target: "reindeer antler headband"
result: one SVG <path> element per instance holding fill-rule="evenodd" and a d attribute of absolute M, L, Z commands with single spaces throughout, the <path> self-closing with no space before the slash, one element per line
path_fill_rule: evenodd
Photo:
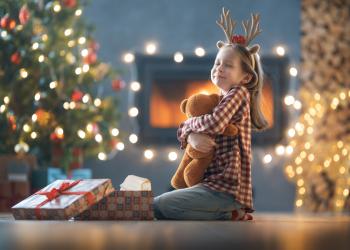
<path fill-rule="evenodd" d="M 217 47 L 220 48 L 225 45 L 230 44 L 239 44 L 247 48 L 251 55 L 252 55 L 258 52 L 260 48 L 260 46 L 256 44 L 248 48 L 249 43 L 259 34 L 262 32 L 259 25 L 260 15 L 258 14 L 251 14 L 251 21 L 247 20 L 248 21 L 242 21 L 242 25 L 246 35 L 234 35 L 233 31 L 236 25 L 236 21 L 232 20 L 229 14 L 229 10 L 225 10 L 223 7 L 220 17 L 220 21 L 215 21 L 221 28 L 223 30 L 226 37 L 226 43 L 221 41 L 217 41 Z M 252 59 L 253 65 L 254 69 L 254 59 Z"/>

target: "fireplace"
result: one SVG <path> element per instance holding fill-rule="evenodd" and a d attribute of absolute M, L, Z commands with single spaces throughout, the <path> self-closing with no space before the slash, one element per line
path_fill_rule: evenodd
<path fill-rule="evenodd" d="M 170 57 L 136 55 L 136 63 L 137 81 L 141 82 L 143 87 L 135 96 L 136 105 L 140 112 L 138 119 L 140 130 L 139 138 L 141 143 L 148 144 L 172 144 L 177 143 L 176 138 L 176 130 L 180 123 L 186 119 L 186 115 L 182 114 L 179 107 L 182 100 L 195 93 L 218 93 L 218 89 L 210 82 L 210 70 L 214 61 L 215 57 L 211 56 L 201 57 L 187 56 L 182 63 L 177 63 Z M 288 80 L 287 68 L 288 62 L 288 58 L 266 57 L 262 57 L 262 62 L 265 75 L 262 102 L 261 101 L 262 110 L 269 123 L 269 128 L 265 131 L 261 133 L 253 133 L 253 144 L 258 145 L 262 145 L 275 144 L 282 139 L 286 124 L 286 113 L 282 102 L 287 90 Z"/>

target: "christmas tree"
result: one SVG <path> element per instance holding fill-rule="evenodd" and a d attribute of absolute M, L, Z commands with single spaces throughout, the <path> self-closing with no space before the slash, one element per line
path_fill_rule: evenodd
<path fill-rule="evenodd" d="M 347 2 L 343 0 L 331 1 L 325 1 L 303 0 L 302 5 L 302 61 L 301 65 L 302 75 L 302 86 L 299 94 L 303 104 L 302 113 L 293 127 L 288 132 L 290 139 L 289 146 L 294 149 L 290 160 L 286 165 L 285 169 L 288 177 L 297 184 L 296 197 L 295 203 L 297 210 L 312 212 L 339 212 L 350 211 L 349 191 L 350 187 L 350 75 L 350 55 L 349 51 L 350 37 L 350 13 L 349 8 L 344 8 Z"/>
<path fill-rule="evenodd" d="M 0 54 L 0 154 L 29 153 L 36 155 L 41 166 L 58 166 L 67 169 L 77 167 L 82 156 L 96 156 L 103 161 L 114 151 L 118 138 L 118 118 L 116 94 L 107 94 L 111 89 L 118 90 L 123 87 L 123 82 L 118 77 L 118 72 L 109 65 L 98 60 L 97 56 L 98 44 L 92 37 L 93 27 L 85 22 L 81 15 L 86 2 L 74 0 L 51 1 L 43 0 L 1 0 L 0 5 L 0 45 L 1 49 Z"/>

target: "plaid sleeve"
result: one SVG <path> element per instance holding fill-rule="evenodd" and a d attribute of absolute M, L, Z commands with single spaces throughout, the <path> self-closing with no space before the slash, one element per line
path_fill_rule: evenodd
<path fill-rule="evenodd" d="M 230 122 L 232 118 L 237 112 L 246 98 L 246 93 L 244 87 L 238 86 L 230 90 L 224 97 L 218 105 L 214 108 L 213 113 L 191 118 L 185 121 L 185 125 L 183 127 L 192 132 L 211 134 L 222 134 L 227 126 Z"/>
<path fill-rule="evenodd" d="M 189 124 L 185 121 L 186 122 L 181 123 L 177 131 L 177 138 L 180 142 L 181 143 L 180 147 L 181 149 L 185 149 L 187 145 L 187 138 L 188 136 L 192 131 L 188 125 Z"/>

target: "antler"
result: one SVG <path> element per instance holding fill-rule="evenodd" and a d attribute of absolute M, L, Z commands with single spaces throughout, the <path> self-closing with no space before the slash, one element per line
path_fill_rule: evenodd
<path fill-rule="evenodd" d="M 242 24 L 245 31 L 245 40 L 246 46 L 259 34 L 261 33 L 261 28 L 260 30 L 259 23 L 260 15 L 258 14 L 252 14 L 251 17 L 251 22 L 250 24 L 249 20 L 245 21 L 242 21 Z"/>
<path fill-rule="evenodd" d="M 232 20 L 230 16 L 229 15 L 229 10 L 225 11 L 225 8 L 222 9 L 222 13 L 220 16 L 220 22 L 218 21 L 215 22 L 221 27 L 224 32 L 228 43 L 232 43 L 231 38 L 232 40 L 233 30 L 235 28 L 236 22 Z"/>

